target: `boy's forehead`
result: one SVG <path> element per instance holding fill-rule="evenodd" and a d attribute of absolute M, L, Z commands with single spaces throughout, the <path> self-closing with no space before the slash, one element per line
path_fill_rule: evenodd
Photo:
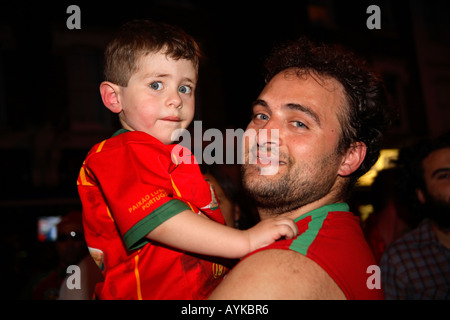
<path fill-rule="evenodd" d="M 193 81 L 197 81 L 198 72 L 198 68 L 193 61 L 182 58 L 176 59 L 165 53 L 164 50 L 159 50 L 161 51 L 155 52 L 143 53 L 138 56 L 136 63 L 137 67 L 135 72 L 145 73 L 148 77 L 151 74 L 169 74 L 175 72 L 185 73 L 185 77 L 189 78 Z"/>

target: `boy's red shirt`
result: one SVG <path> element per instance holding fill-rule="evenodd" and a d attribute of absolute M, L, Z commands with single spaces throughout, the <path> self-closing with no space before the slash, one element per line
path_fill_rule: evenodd
<path fill-rule="evenodd" d="M 182 211 L 189 209 L 197 213 L 201 211 L 214 221 L 224 224 L 224 220 L 219 208 L 212 188 L 204 179 L 194 157 L 188 149 L 183 149 L 176 145 L 165 145 L 146 133 L 133 131 L 120 133 L 94 146 L 88 154 L 84 162 L 77 182 L 79 193 L 83 206 L 83 220 L 85 236 L 91 255 L 102 270 L 105 280 L 96 287 L 96 295 L 97 299 L 205 299 L 219 283 L 228 269 L 211 257 L 202 257 L 175 249 L 147 239 L 146 235 L 160 224 Z"/>

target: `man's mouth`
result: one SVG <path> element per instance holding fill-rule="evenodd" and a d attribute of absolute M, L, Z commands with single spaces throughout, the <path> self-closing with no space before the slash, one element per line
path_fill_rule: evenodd
<path fill-rule="evenodd" d="M 256 159 L 256 164 L 264 166 L 267 165 L 272 165 L 277 163 L 279 165 L 285 165 L 288 163 L 285 161 L 280 159 L 279 156 L 278 151 L 274 152 L 267 152 L 257 151 L 251 153 L 251 158 Z M 251 160 L 250 163 L 252 163 Z"/>
<path fill-rule="evenodd" d="M 272 164 L 277 163 L 280 165 L 286 165 L 286 162 L 284 161 L 280 161 L 278 158 L 274 157 L 262 157 L 258 156 L 256 157 L 257 161 L 257 164 L 260 165 L 274 165 Z"/>

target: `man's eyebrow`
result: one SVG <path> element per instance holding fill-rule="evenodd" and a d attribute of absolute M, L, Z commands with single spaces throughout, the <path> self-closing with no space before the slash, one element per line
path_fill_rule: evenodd
<path fill-rule="evenodd" d="M 321 126 L 320 118 L 319 117 L 317 113 L 315 112 L 310 108 L 296 103 L 289 103 L 285 105 L 285 107 L 292 110 L 296 110 L 302 112 L 306 114 L 316 122 L 319 127 Z M 261 106 L 265 108 L 269 108 L 269 107 L 268 103 L 264 100 L 260 99 L 256 99 L 252 104 L 252 107 L 259 106 Z"/>
<path fill-rule="evenodd" d="M 445 168 L 441 168 L 437 169 L 434 171 L 433 172 L 431 176 L 431 177 L 435 177 L 437 175 L 441 173 L 446 173 L 450 172 L 450 167 L 446 168 L 448 167 L 443 167 Z"/>
<path fill-rule="evenodd" d="M 319 117 L 317 113 L 310 108 L 306 106 L 301 105 L 296 103 L 289 103 L 285 106 L 289 109 L 293 110 L 297 110 L 306 114 L 316 122 L 319 127 L 321 126 L 320 118 Z"/>

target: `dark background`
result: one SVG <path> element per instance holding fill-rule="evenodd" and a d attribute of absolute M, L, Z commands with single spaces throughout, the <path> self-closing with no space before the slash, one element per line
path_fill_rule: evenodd
<path fill-rule="evenodd" d="M 39 216 L 63 214 L 79 205 L 76 180 L 81 164 L 88 150 L 96 143 L 110 136 L 118 127 L 118 120 L 102 104 L 98 89 L 102 76 L 103 49 L 119 26 L 132 19 L 145 18 L 178 25 L 198 40 L 205 57 L 201 64 L 197 101 L 196 119 L 202 120 L 204 128 L 245 128 L 249 120 L 251 103 L 263 87 L 263 61 L 274 44 L 305 35 L 317 41 L 339 43 L 365 57 L 384 77 L 391 99 L 393 125 L 386 138 L 384 148 L 400 148 L 420 139 L 437 136 L 450 128 L 450 6 L 448 1 L 375 1 L 321 0 L 256 2 L 232 1 L 155 0 L 139 2 L 128 1 L 112 2 L 61 2 L 55 3 L 3 1 L 0 8 L 0 193 L 2 260 L 3 294 L 8 298 L 24 298 L 23 288 L 35 273 L 51 267 L 52 256 L 46 257 L 45 244 L 36 243 L 36 221 Z M 366 25 L 368 5 L 377 4 L 381 10 L 381 30 L 369 30 Z M 81 30 L 68 30 L 66 22 L 70 15 L 65 12 L 72 3 L 81 8 Z"/>

